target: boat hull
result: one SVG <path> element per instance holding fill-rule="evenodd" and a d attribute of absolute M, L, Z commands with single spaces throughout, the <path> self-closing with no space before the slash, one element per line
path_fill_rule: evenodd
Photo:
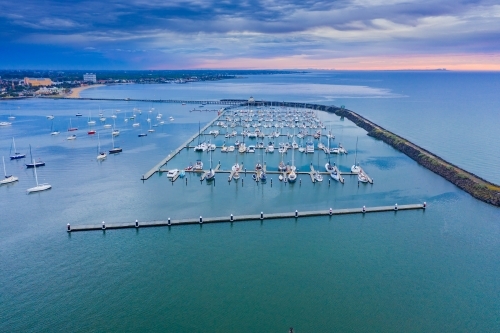
<path fill-rule="evenodd" d="M 25 158 L 27 156 L 24 154 L 17 154 L 9 157 L 11 158 L 9 159 L 13 160 Z"/>
<path fill-rule="evenodd" d="M 18 177 L 12 176 L 8 176 L 10 177 L 5 177 L 4 179 L 0 181 L 0 185 L 12 183 L 16 181 L 18 181 Z"/>
<path fill-rule="evenodd" d="M 31 188 L 30 188 L 26 190 L 28 194 L 30 193 L 43 191 L 51 188 L 51 185 L 47 184 L 41 184 Z"/>
<path fill-rule="evenodd" d="M 45 166 L 45 162 L 36 162 L 35 164 L 31 163 L 25 164 L 27 168 L 34 168 L 36 166 L 37 168 L 43 166 Z"/>
<path fill-rule="evenodd" d="M 121 153 L 122 151 L 122 149 L 120 148 L 114 148 L 110 150 L 109 149 L 109 154 L 114 154 Z"/>

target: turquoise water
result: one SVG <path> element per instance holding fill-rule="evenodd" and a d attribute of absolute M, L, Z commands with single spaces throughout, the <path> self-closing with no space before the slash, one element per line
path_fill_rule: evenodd
<path fill-rule="evenodd" d="M 187 112 L 192 106 L 160 104 L 152 105 L 167 118 L 176 118 L 143 139 L 136 136 L 141 132 L 122 120 L 135 107 L 143 109 L 140 126 L 144 128 L 148 103 L 29 100 L 0 103 L 0 116 L 16 115 L 13 127 L 0 129 L 0 152 L 7 157 L 13 135 L 19 151 L 29 153 L 29 143 L 36 158 L 41 157 L 48 165 L 38 169 L 39 179 L 53 184 L 51 191 L 26 196 L 25 190 L 34 185 L 33 172 L 24 168 L 21 161 L 7 161 L 7 170 L 21 178 L 17 184 L 0 187 L 0 263 L 0 327 L 2 331 L 156 331 L 285 332 L 292 325 L 296 332 L 347 331 L 394 331 L 493 332 L 499 330 L 500 288 L 500 233 L 498 208 L 481 203 L 392 148 L 369 137 L 350 122 L 320 112 L 320 117 L 334 129 L 336 145 L 340 140 L 351 154 L 333 157 L 341 169 L 349 169 L 358 136 L 358 158 L 375 184 L 359 187 L 353 178 L 346 177 L 346 184 L 330 183 L 312 184 L 307 177 L 292 186 L 277 182 L 256 185 L 248 174 L 243 183 L 228 183 L 225 176 L 216 175 L 215 187 L 200 182 L 196 176 L 187 176 L 188 184 L 178 181 L 172 185 L 165 176 L 155 175 L 143 184 L 141 175 L 187 139 L 216 114 Z M 65 223 L 75 224 L 158 219 L 286 211 L 417 203 L 427 201 L 428 210 L 331 217 L 290 219 L 242 223 L 66 234 Z M 258 86 L 241 80 L 196 85 L 124 86 L 85 91 L 86 95 L 147 96 L 163 92 L 163 96 L 221 98 L 212 91 L 231 86 L 226 97 L 258 95 L 249 91 L 240 96 L 238 85 Z M 80 132 L 74 142 L 65 140 L 70 117 L 73 125 L 85 129 L 89 109 L 96 116 L 100 107 L 109 117 L 111 110 L 121 109 L 116 123 L 121 132 L 116 141 L 125 151 L 100 163 L 96 163 L 97 139 Z M 365 98 L 370 91 L 380 95 L 385 81 L 383 76 L 351 101 L 367 107 L 382 98 Z M 208 164 L 208 155 L 185 150 L 167 166 L 183 167 L 200 156 Z M 285 99 L 280 77 L 248 78 L 273 91 Z M 326 162 L 323 156 L 294 155 L 300 169 Z M 291 77 L 290 84 L 317 91 L 316 79 Z M 468 164 L 480 164 L 489 155 L 488 163 L 494 163 L 495 154 L 461 156 Z M 387 105 L 405 98 L 390 87 L 383 91 Z M 237 156 L 218 152 L 212 157 L 228 168 Z M 50 137 L 49 113 L 55 115 L 54 126 L 62 130 L 60 137 Z M 111 148 L 111 136 L 101 128 L 101 147 Z M 280 154 L 263 155 L 270 168 L 278 163 Z M 238 156 L 239 161 L 252 166 L 258 156 Z M 368 73 L 360 78 L 367 81 L 378 74 Z M 308 100 L 320 99 L 315 93 L 309 93 Z M 439 142 L 444 151 L 449 143 L 443 139 Z M 74 113 L 81 112 L 85 119 L 75 119 Z M 347 91 L 359 91 L 358 87 L 346 87 Z M 409 137 L 405 128 L 397 133 Z M 382 127 L 394 126 L 381 120 Z M 413 123 L 417 115 L 408 116 Z"/>

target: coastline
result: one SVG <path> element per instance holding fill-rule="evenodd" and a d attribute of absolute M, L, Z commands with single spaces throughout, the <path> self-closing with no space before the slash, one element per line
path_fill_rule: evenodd
<path fill-rule="evenodd" d="M 71 89 L 71 93 L 65 96 L 67 98 L 80 98 L 80 93 L 85 90 L 92 88 L 96 88 L 101 87 L 106 85 L 103 84 L 95 84 L 97 85 L 92 85 L 84 86 L 73 88 Z"/>

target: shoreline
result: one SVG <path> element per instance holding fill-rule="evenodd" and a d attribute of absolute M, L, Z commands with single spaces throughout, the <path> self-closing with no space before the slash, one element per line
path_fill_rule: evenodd
<path fill-rule="evenodd" d="M 97 84 L 95 85 L 82 86 L 80 87 L 72 88 L 70 94 L 64 96 L 64 97 L 69 98 L 76 98 L 74 99 L 80 98 L 80 93 L 85 90 L 92 88 L 96 88 L 106 86 L 103 84 Z"/>

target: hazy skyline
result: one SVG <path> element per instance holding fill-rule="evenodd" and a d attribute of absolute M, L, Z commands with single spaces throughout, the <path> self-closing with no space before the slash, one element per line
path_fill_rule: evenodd
<path fill-rule="evenodd" d="M 190 69 L 198 68 L 227 69 L 423 69 L 442 68 L 462 70 L 500 70 L 500 6 L 495 1 L 485 0 L 458 1 L 454 0 L 424 1 L 407 0 L 285 1 L 264 0 L 260 1 L 176 1 L 139 0 L 127 1 L 80 1 L 72 3 L 63 3 L 56 1 L 25 1 L 21 4 L 1 0 L 0 20 L 0 68 L 13 69 L 29 68 L 68 69 Z"/>

